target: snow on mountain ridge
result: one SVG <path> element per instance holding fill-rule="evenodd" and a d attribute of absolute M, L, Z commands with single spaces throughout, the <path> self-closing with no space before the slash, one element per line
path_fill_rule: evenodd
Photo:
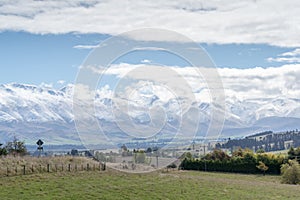
<path fill-rule="evenodd" d="M 0 101 L 1 121 L 11 119 L 26 121 L 39 120 L 44 121 L 66 121 L 72 121 L 73 117 L 72 111 L 73 93 L 74 86 L 70 84 L 60 89 L 48 88 L 37 86 L 24 84 L 12 83 L 10 84 L 0 85 Z M 298 117 L 294 110 L 300 110 L 300 100 L 298 99 L 279 98 L 273 99 L 253 99 L 239 100 L 235 98 L 225 98 L 226 106 L 226 116 L 239 119 L 245 123 L 250 123 L 254 120 L 258 120 L 265 117 L 277 116 L 278 117 Z M 166 102 L 160 103 L 160 97 L 153 93 L 147 88 L 136 93 L 128 101 L 131 108 L 148 108 L 155 104 L 161 106 L 169 112 L 173 110 L 174 112 L 178 114 L 178 107 L 179 105 L 173 97 Z M 112 93 L 114 93 L 106 88 L 105 90 L 101 89 L 96 92 L 96 105 L 102 109 L 113 104 Z M 209 112 L 210 103 L 204 102 L 199 102 L 199 109 L 205 112 Z M 105 109 L 111 109 L 110 107 Z"/>
<path fill-rule="evenodd" d="M 13 132 L 18 123 L 37 124 L 41 123 L 45 126 L 52 124 L 46 130 L 50 133 L 55 122 L 55 130 L 59 130 L 62 126 L 64 130 L 68 130 L 69 124 L 74 123 L 73 102 L 73 95 L 74 85 L 70 84 L 60 89 L 31 85 L 13 83 L 0 85 L 0 124 L 7 124 L 13 128 L 8 129 Z M 272 99 L 268 98 L 256 99 L 258 98 L 240 100 L 236 98 L 230 98 L 225 99 L 225 119 L 224 132 L 234 134 L 233 128 L 239 131 L 248 130 L 255 130 L 250 127 L 254 127 L 258 130 L 272 127 L 273 123 L 278 129 L 283 128 L 289 129 L 289 125 L 297 126 L 296 122 L 300 119 L 300 99 L 281 97 Z M 150 91 L 148 87 L 138 92 L 127 99 L 125 97 L 122 101 L 126 102 L 130 113 L 122 113 L 129 116 L 134 124 L 150 124 L 153 116 L 150 116 L 149 109 L 159 107 L 164 110 L 166 117 L 166 122 L 173 127 L 177 125 L 180 121 L 181 114 L 180 101 L 184 101 L 182 97 L 173 98 L 169 95 L 166 99 L 166 93 L 159 91 Z M 117 106 L 115 97 L 109 87 L 106 86 L 96 91 L 94 100 L 95 113 L 90 113 L 95 115 L 97 119 L 102 121 L 106 126 L 114 126 L 109 129 L 114 130 L 119 130 L 115 127 L 115 114 L 113 109 Z M 190 104 L 200 110 L 200 123 L 207 124 L 210 122 L 211 113 L 214 103 L 202 102 L 197 101 Z M 70 128 L 75 131 L 74 125 Z M 160 95 L 165 95 L 162 99 Z M 265 125 L 262 123 L 269 123 Z"/>
<path fill-rule="evenodd" d="M 37 86 L 21 84 L 12 83 L 12 84 L 1 85 L 0 90 L 0 106 L 2 121 L 29 121 L 27 122 L 36 121 L 44 122 L 49 121 L 68 121 L 72 120 L 73 116 L 71 112 L 71 105 L 72 99 L 71 99 L 61 91 L 50 88 L 44 88 Z"/>

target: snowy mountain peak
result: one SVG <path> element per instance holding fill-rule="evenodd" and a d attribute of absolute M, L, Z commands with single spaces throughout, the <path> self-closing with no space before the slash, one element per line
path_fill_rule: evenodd
<path fill-rule="evenodd" d="M 67 133 L 77 134 L 74 126 L 73 101 L 73 94 L 74 86 L 70 84 L 60 89 L 24 84 L 12 83 L 0 85 L 0 132 L 4 130 L 11 133 L 21 132 L 25 134 L 33 132 L 33 129 L 44 133 L 57 135 L 60 130 L 66 134 L 57 137 L 65 138 Z M 247 134 L 263 130 L 268 130 L 279 131 L 288 129 L 299 128 L 300 120 L 300 99 L 281 97 L 273 99 L 266 98 L 260 99 L 245 99 L 241 100 L 227 97 L 225 100 L 225 121 L 223 134 Z M 163 110 L 166 118 L 167 127 L 175 127 L 180 123 L 181 115 L 180 101 L 185 100 L 180 97 L 174 98 L 164 90 L 154 86 L 148 86 L 135 91 L 128 99 L 122 99 L 128 107 L 128 113 L 117 113 L 121 116 L 127 115 L 132 121 L 129 123 L 148 125 L 155 121 L 155 117 L 162 117 L 154 115 L 150 111 L 158 108 Z M 118 105 L 112 91 L 107 86 L 96 91 L 94 100 L 95 112 L 90 114 L 94 114 L 96 118 L 108 126 L 107 130 L 114 131 L 120 131 L 115 127 L 116 115 L 114 110 Z M 200 122 L 206 126 L 210 123 L 212 107 L 217 106 L 212 103 L 202 102 L 194 102 L 190 105 L 200 110 Z M 70 124 L 73 124 L 70 128 Z"/>

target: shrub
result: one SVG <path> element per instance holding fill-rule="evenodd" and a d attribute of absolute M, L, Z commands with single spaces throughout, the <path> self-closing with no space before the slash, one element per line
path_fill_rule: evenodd
<path fill-rule="evenodd" d="M 192 170 L 219 171 L 222 172 L 247 173 L 252 173 L 252 174 L 261 172 L 261 169 L 264 173 L 271 174 L 280 174 L 280 168 L 282 164 L 286 162 L 283 156 L 279 155 L 269 154 L 264 153 L 254 154 L 251 150 L 247 149 L 244 150 L 240 148 L 235 151 L 231 157 L 224 152 L 220 150 L 215 150 L 207 155 L 201 159 L 189 159 L 186 157 L 182 162 L 179 169 Z M 259 163 L 262 162 L 265 166 Z M 258 168 L 259 164 L 262 166 Z M 265 168 L 268 167 L 268 169 Z"/>
<path fill-rule="evenodd" d="M 177 168 L 177 165 L 174 163 L 170 164 L 166 167 L 169 168 L 173 168 L 173 169 Z"/>
<path fill-rule="evenodd" d="M 269 167 L 265 165 L 262 161 L 259 161 L 259 165 L 255 166 L 264 173 L 262 174 L 265 175 L 265 173 L 269 168 Z"/>
<path fill-rule="evenodd" d="M 281 169 L 282 177 L 282 183 L 291 184 L 299 184 L 300 182 L 300 168 L 299 163 L 295 160 L 289 160 L 288 163 L 282 165 Z"/>

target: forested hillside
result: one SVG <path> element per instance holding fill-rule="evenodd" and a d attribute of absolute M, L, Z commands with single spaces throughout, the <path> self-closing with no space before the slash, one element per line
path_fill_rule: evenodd
<path fill-rule="evenodd" d="M 296 147 L 300 146 L 300 131 L 296 129 L 296 130 L 289 131 L 277 133 L 272 133 L 274 132 L 270 131 L 259 133 L 240 139 L 230 139 L 230 137 L 226 143 L 220 144 L 221 143 L 216 144 L 216 148 L 221 148 L 234 149 L 238 147 L 251 149 L 256 152 L 258 150 L 262 150 L 267 152 L 274 151 L 284 150 L 288 149 L 292 147 Z"/>

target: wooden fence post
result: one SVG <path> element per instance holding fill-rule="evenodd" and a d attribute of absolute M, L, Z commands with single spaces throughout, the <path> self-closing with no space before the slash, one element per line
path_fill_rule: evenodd
<path fill-rule="evenodd" d="M 50 164 L 47 164 L 47 171 L 49 174 L 50 170 Z"/>
<path fill-rule="evenodd" d="M 24 164 L 23 166 L 23 174 L 24 176 L 26 172 L 26 168 Z"/>
<path fill-rule="evenodd" d="M 71 169 L 71 164 L 68 164 L 68 170 L 70 173 Z"/>

